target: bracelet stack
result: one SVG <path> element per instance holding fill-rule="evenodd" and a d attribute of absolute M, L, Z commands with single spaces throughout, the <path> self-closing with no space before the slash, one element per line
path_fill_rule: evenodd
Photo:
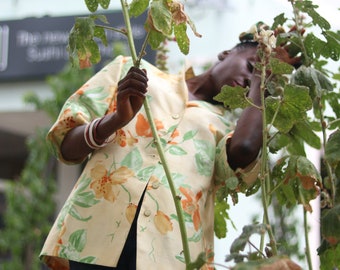
<path fill-rule="evenodd" d="M 105 140 L 102 144 L 98 144 L 96 141 L 96 136 L 97 128 L 99 124 L 102 119 L 100 118 L 96 118 L 88 124 L 87 125 L 84 131 L 84 138 L 86 143 L 90 148 L 95 150 L 101 148 L 105 146 L 109 143 L 109 138 Z"/>

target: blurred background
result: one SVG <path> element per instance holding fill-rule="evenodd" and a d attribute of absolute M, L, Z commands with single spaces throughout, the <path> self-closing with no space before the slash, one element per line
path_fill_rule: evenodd
<path fill-rule="evenodd" d="M 55 92 L 58 86 L 67 88 L 76 87 L 92 74 L 76 74 L 72 77 L 67 69 L 68 56 L 66 50 L 67 38 L 75 17 L 89 14 L 83 0 L 60 0 L 56 1 L 34 0 L 0 0 L 0 230 L 5 227 L 4 215 L 9 208 L 10 200 L 4 193 L 5 186 L 9 183 L 15 183 L 20 178 L 26 178 L 29 184 L 35 181 L 35 177 L 44 179 L 44 175 L 23 174 L 24 164 L 38 162 L 47 169 L 45 180 L 37 185 L 37 198 L 49 192 L 55 194 L 50 201 L 37 201 L 35 205 L 24 207 L 25 199 L 21 203 L 20 210 L 27 214 L 26 218 L 38 224 L 47 223 L 42 226 L 48 231 L 48 223 L 55 218 L 44 211 L 44 205 L 56 214 L 67 197 L 80 170 L 80 166 L 67 166 L 57 163 L 49 157 L 44 158 L 45 147 L 36 149 L 37 153 L 32 157 L 27 141 L 41 129 L 49 128 L 58 110 L 58 97 Z M 215 60 L 220 51 L 231 48 L 237 43 L 239 34 L 258 21 L 263 21 L 271 25 L 275 16 L 284 13 L 287 18 L 292 18 L 291 4 L 286 0 L 189 0 L 183 1 L 189 14 L 202 38 L 191 35 L 190 53 L 186 56 L 182 55 L 175 44 L 169 44 L 168 65 L 170 72 L 178 72 L 188 63 L 199 69 Z M 237 206 L 232 206 L 229 214 L 232 220 L 237 221 L 234 228 L 230 223 L 227 239 L 216 240 L 216 262 L 225 265 L 224 259 L 232 240 L 240 234 L 244 225 L 251 223 L 256 214 L 260 214 L 261 204 L 252 198 L 242 198 Z M 340 4 L 338 0 L 315 0 L 312 2 L 319 6 L 318 12 L 329 21 L 334 31 L 340 29 L 339 10 Z M 318 246 L 318 213 L 314 212 L 311 218 L 311 234 L 315 240 L 311 249 L 315 251 Z M 14 258 L 10 254 L 0 252 L 0 270 L 6 270 L 4 262 Z M 18 228 L 17 234 L 9 238 L 21 245 L 25 245 L 25 241 Z M 317 166 L 320 158 L 317 151 L 310 149 L 311 156 Z M 120 1 L 111 1 L 110 11 L 120 8 Z M 108 59 L 112 58 L 113 48 L 102 48 Z M 13 224 L 24 231 L 25 224 L 20 224 L 21 220 L 12 220 Z M 121 16 L 113 14 L 113 18 L 119 26 L 123 24 Z M 62 73 L 65 75 L 59 81 L 50 77 Z M 44 232 L 38 229 L 32 234 L 44 236 Z M 330 69 L 338 69 L 337 63 L 330 63 Z M 25 269 L 41 269 L 41 266 L 27 266 Z M 313 256 L 316 269 L 318 269 L 317 256 Z M 150 51 L 147 57 L 152 61 L 154 54 Z M 142 27 L 143 21 L 136 21 L 137 27 Z M 47 177 L 51 177 L 53 183 L 45 183 Z M 121 41 L 119 37 L 113 36 L 112 41 Z M 38 189 L 45 184 L 51 189 Z M 29 250 L 19 256 L 29 256 Z M 41 220 L 32 216 L 40 214 Z M 0 238 L 0 251 L 2 242 L 6 240 Z M 23 269 L 19 268 L 7 268 L 12 270 Z M 71 92 L 77 89 L 66 89 Z M 12 204 L 12 212 L 16 209 Z M 13 189 L 14 194 L 19 191 Z M 43 102 L 49 100 L 48 104 Z"/>

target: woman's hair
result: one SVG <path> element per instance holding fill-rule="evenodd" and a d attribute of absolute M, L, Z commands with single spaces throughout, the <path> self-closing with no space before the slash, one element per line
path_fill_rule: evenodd
<path fill-rule="evenodd" d="M 252 41 L 247 41 L 245 42 L 241 42 L 235 45 L 233 49 L 238 50 L 243 50 L 243 49 L 256 47 L 258 46 L 258 42 Z"/>

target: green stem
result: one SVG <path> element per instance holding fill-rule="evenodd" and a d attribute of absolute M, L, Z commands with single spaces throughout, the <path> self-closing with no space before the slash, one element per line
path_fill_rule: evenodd
<path fill-rule="evenodd" d="M 132 33 L 132 29 L 130 21 L 130 17 L 128 11 L 128 4 L 126 0 L 121 0 L 121 3 L 124 20 L 125 25 L 127 29 L 127 33 L 126 33 L 130 50 L 131 56 L 133 60 L 135 66 L 137 59 L 137 55 L 136 51 L 133 37 Z"/>
<path fill-rule="evenodd" d="M 304 215 L 303 213 L 304 221 L 304 231 L 305 235 L 306 255 L 308 266 L 309 270 L 312 270 L 311 256 L 310 251 L 309 239 L 308 232 L 307 216 L 307 212 L 303 207 Z"/>
<path fill-rule="evenodd" d="M 299 45 L 300 45 L 302 52 L 302 53 L 305 58 L 305 63 L 303 63 L 307 66 L 310 66 L 312 63 L 311 59 L 308 56 L 303 40 L 301 33 L 299 30 L 303 28 L 303 25 L 301 25 L 301 20 L 298 18 L 300 17 L 299 10 L 295 5 L 293 0 L 290 0 L 293 9 L 294 21 L 297 28 L 297 34 L 299 38 L 298 39 L 300 43 Z"/>
<path fill-rule="evenodd" d="M 96 26 L 101 28 L 116 32 L 120 33 L 126 36 L 127 35 L 126 30 L 113 27 L 102 25 L 95 24 L 97 25 Z"/>
<path fill-rule="evenodd" d="M 191 264 L 190 257 L 190 253 L 187 234 L 181 204 L 181 199 L 176 190 L 170 169 L 169 168 L 164 152 L 160 138 L 158 134 L 156 126 L 152 115 L 150 106 L 147 97 L 144 101 L 144 108 L 151 128 L 158 153 L 168 181 L 171 192 L 175 205 L 181 235 L 183 250 L 184 257 L 187 270 Z M 132 34 L 128 11 L 128 5 L 125 0 L 121 0 L 121 2 L 125 24 L 127 28 L 127 33 L 128 41 L 130 48 L 132 58 L 135 66 L 139 68 L 140 58 L 144 55 L 142 50 L 140 54 L 138 60 L 136 51 Z M 146 45 L 146 42 L 144 42 L 143 49 Z M 147 41 L 148 34 L 146 39 Z"/>
<path fill-rule="evenodd" d="M 260 88 L 261 96 L 262 112 L 262 116 L 263 128 L 262 126 L 263 134 L 262 132 L 263 137 L 263 141 L 261 157 L 261 164 L 262 164 L 260 173 L 261 187 L 261 195 L 262 203 L 264 211 L 264 216 L 263 218 L 264 222 L 267 226 L 268 233 L 270 240 L 270 247 L 271 245 L 273 256 L 277 255 L 277 250 L 275 237 L 270 224 L 268 211 L 268 207 L 269 203 L 268 202 L 270 198 L 267 198 L 270 196 L 268 191 L 270 187 L 270 180 L 268 175 L 267 156 L 267 141 L 268 135 L 266 119 L 266 112 L 264 104 L 265 104 L 265 88 L 266 72 L 266 68 L 265 61 L 262 61 L 261 68 L 261 83 Z M 264 236 L 261 236 L 260 250 L 263 251 L 264 245 Z"/>
<path fill-rule="evenodd" d="M 333 176 L 332 169 L 330 165 L 327 160 L 324 160 L 324 163 L 328 177 L 329 177 L 329 181 L 331 185 L 331 192 L 331 199 L 332 207 L 335 203 L 336 189 L 335 180 Z M 322 129 L 322 133 L 323 149 L 326 149 L 327 138 L 326 129 L 325 124 L 324 126 L 325 121 L 324 116 L 322 111 L 320 101 L 318 107 L 320 115 L 320 124 Z"/>

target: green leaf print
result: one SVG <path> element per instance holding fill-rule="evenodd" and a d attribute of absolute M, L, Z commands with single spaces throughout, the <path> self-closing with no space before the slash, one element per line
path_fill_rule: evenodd
<path fill-rule="evenodd" d="M 214 161 L 215 147 L 211 146 L 213 145 L 208 142 L 203 140 L 194 140 L 194 143 L 196 151 L 195 158 L 195 162 L 197 169 L 198 173 L 205 176 L 211 176 L 214 165 Z"/>
<path fill-rule="evenodd" d="M 148 167 L 143 169 L 138 172 L 137 175 L 138 179 L 142 181 L 148 181 L 155 170 L 156 166 L 150 166 Z"/>
<path fill-rule="evenodd" d="M 176 145 L 173 145 L 168 148 L 170 154 L 179 156 L 186 155 L 187 153 L 184 149 Z"/>
<path fill-rule="evenodd" d="M 95 262 L 96 261 L 96 257 L 92 256 L 90 256 L 80 259 L 81 264 L 82 263 L 91 264 Z"/>
<path fill-rule="evenodd" d="M 86 244 L 86 237 L 87 239 L 86 231 L 83 229 L 79 230 L 78 230 L 72 233 L 69 238 L 69 242 L 76 251 L 81 252 L 84 248 Z"/>
<path fill-rule="evenodd" d="M 96 87 L 98 88 L 90 89 L 86 90 L 86 96 L 85 94 L 80 96 L 79 99 L 82 103 L 92 115 L 96 116 L 103 115 L 105 112 L 108 106 L 106 99 L 108 97 L 108 93 L 104 91 L 104 87 Z"/>
<path fill-rule="evenodd" d="M 93 216 L 89 216 L 85 218 L 82 217 L 74 206 L 71 206 L 68 212 L 71 216 L 78 220 L 83 221 L 87 221 L 91 219 L 92 217 Z"/>
<path fill-rule="evenodd" d="M 183 137 L 183 141 L 190 140 L 196 135 L 198 131 L 196 130 L 193 130 L 186 132 Z"/>
<path fill-rule="evenodd" d="M 137 147 L 135 149 L 125 156 L 125 157 L 121 163 L 121 166 L 125 166 L 135 171 L 139 170 L 142 166 L 143 162 L 142 157 Z"/>
<path fill-rule="evenodd" d="M 88 208 L 98 203 L 100 201 L 95 199 L 95 195 L 92 190 L 88 192 L 84 192 L 77 194 L 76 195 L 74 199 L 74 204 L 76 204 L 76 205 L 84 208 Z"/>

